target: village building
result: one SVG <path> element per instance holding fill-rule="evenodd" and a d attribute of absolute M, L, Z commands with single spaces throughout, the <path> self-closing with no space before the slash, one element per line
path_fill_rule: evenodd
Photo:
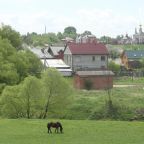
<path fill-rule="evenodd" d="M 68 43 L 65 49 L 64 54 L 64 62 L 71 67 L 73 71 L 84 70 L 94 70 L 103 69 L 107 69 L 108 65 L 108 53 L 107 48 L 102 44 L 93 42 L 91 43 Z"/>
<path fill-rule="evenodd" d="M 135 30 L 135 34 L 133 36 L 133 43 L 138 44 L 144 44 L 144 32 L 142 30 L 142 26 L 141 24 L 138 32 L 137 31 L 136 27 Z"/>
<path fill-rule="evenodd" d="M 118 44 L 144 44 L 144 33 L 142 29 L 142 25 L 140 25 L 138 32 L 136 27 L 135 30 L 135 32 L 131 38 L 127 33 L 126 35 L 121 37 L 122 38 L 118 40 Z"/>
<path fill-rule="evenodd" d="M 60 59 L 56 59 L 56 57 L 55 57 L 49 53 L 47 48 L 41 48 L 43 49 L 37 48 L 30 48 L 30 49 L 41 61 L 45 69 L 46 68 L 51 68 L 49 67 L 55 68 L 64 76 L 70 76 L 72 75 L 72 71 L 70 67 L 71 66 L 66 65 L 63 60 L 59 58 Z M 58 54 L 55 52 L 54 50 L 54 54 Z"/>
<path fill-rule="evenodd" d="M 46 68 L 54 68 L 58 70 L 63 76 L 72 76 L 72 71 L 70 67 L 71 66 L 66 65 L 63 61 L 64 60 L 58 59 L 43 59 L 41 60 L 43 64 L 45 67 Z"/>
<path fill-rule="evenodd" d="M 123 51 L 123 52 L 120 57 L 121 57 L 121 62 L 123 66 L 127 69 L 131 69 L 140 67 L 140 60 L 143 59 L 144 59 L 144 50 L 126 50 L 128 51 Z"/>
<path fill-rule="evenodd" d="M 103 71 L 99 70 L 100 71 L 80 71 L 76 72 L 75 76 L 74 77 L 74 84 L 75 88 L 82 89 L 89 89 L 87 88 L 92 89 L 111 89 L 113 86 L 113 79 L 114 73 L 111 71 L 107 70 Z"/>
<path fill-rule="evenodd" d="M 103 89 L 112 88 L 113 86 L 113 77 L 114 73 L 108 70 L 108 51 L 105 45 L 100 43 L 97 43 L 96 37 L 95 37 L 92 35 L 88 36 L 86 36 L 77 38 L 76 43 L 68 43 L 65 49 L 64 54 L 64 60 L 67 65 L 69 65 L 74 72 L 74 87 L 80 89 L 87 89 L 87 85 L 89 82 L 90 89 Z"/>

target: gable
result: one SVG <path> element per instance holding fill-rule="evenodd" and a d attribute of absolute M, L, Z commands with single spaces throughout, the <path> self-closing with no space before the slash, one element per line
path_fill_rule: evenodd
<path fill-rule="evenodd" d="M 69 48 L 69 46 L 67 46 L 64 52 L 64 54 L 72 54 Z"/>

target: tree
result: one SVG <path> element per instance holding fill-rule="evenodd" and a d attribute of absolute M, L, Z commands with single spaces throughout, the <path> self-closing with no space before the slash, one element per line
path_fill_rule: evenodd
<path fill-rule="evenodd" d="M 3 39 L 8 39 L 14 48 L 15 47 L 18 51 L 21 47 L 22 42 L 21 37 L 19 33 L 20 32 L 17 32 L 10 27 L 12 26 L 2 24 L 2 27 L 0 29 L 0 35 L 2 38 Z"/>
<path fill-rule="evenodd" d="M 75 39 L 77 35 L 76 30 L 76 28 L 72 26 L 68 26 L 70 27 L 66 27 L 64 30 L 64 31 L 63 35 L 66 37 L 69 37 Z"/>
<path fill-rule="evenodd" d="M 62 40 L 64 37 L 62 33 L 60 32 L 57 33 L 57 38 L 60 40 Z"/>
<path fill-rule="evenodd" d="M 111 60 L 108 64 L 108 68 L 114 72 L 115 74 L 119 74 L 118 73 L 120 70 L 120 65 L 116 64 L 112 61 Z"/>
<path fill-rule="evenodd" d="M 21 89 L 20 85 L 15 85 L 17 86 L 6 86 L 2 93 L 0 101 L 1 107 L 1 111 L 2 115 L 7 117 L 10 118 L 17 118 L 24 117 L 23 104 L 19 95 L 19 94 L 21 90 Z"/>
<path fill-rule="evenodd" d="M 17 72 L 17 69 L 15 68 L 15 64 L 10 61 L 9 59 L 12 55 L 16 54 L 16 49 L 12 46 L 8 40 L 5 39 L 1 39 L 0 37 L 0 83 L 11 84 L 9 85 L 13 84 L 16 84 L 19 80 L 19 76 Z"/>
<path fill-rule="evenodd" d="M 43 118 L 46 118 L 47 116 L 48 111 L 52 110 L 54 111 L 58 110 L 59 111 L 64 108 L 64 106 L 66 107 L 69 102 L 71 93 L 71 89 L 69 85 L 62 75 L 55 69 L 51 68 L 50 67 L 47 71 L 46 70 L 42 76 L 43 85 L 44 89 L 44 95 L 46 100 L 45 102 L 45 106 L 44 111 Z"/>
<path fill-rule="evenodd" d="M 4 90 L 2 94 L 0 102 L 1 102 L 2 109 L 2 113 L 6 116 L 12 118 L 14 118 L 27 117 L 28 119 L 34 117 L 38 117 L 39 114 L 40 116 L 40 111 L 43 107 L 41 100 L 43 100 L 42 93 L 42 88 L 41 81 L 35 77 L 31 76 L 27 76 L 29 77 L 25 78 L 24 82 L 18 85 L 12 86 L 7 86 Z"/>
<path fill-rule="evenodd" d="M 82 33 L 83 36 L 87 35 L 91 35 L 93 34 L 89 31 L 87 30 Z"/>
<path fill-rule="evenodd" d="M 23 105 L 26 116 L 28 119 L 34 116 L 37 111 L 39 108 L 41 103 L 40 102 L 41 98 L 42 100 L 42 92 L 41 90 L 42 86 L 40 80 L 33 76 L 28 76 L 30 77 L 25 78 L 24 82 L 21 88 L 20 96 L 22 101 L 23 101 Z"/>

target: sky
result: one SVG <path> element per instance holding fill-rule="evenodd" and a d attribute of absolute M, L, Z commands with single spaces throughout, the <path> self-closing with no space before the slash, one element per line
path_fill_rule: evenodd
<path fill-rule="evenodd" d="M 53 32 L 55 33 L 60 32 L 64 32 L 65 27 L 71 26 L 76 27 L 77 33 L 81 34 L 86 30 L 91 31 L 96 37 L 100 37 L 105 35 L 108 36 L 115 37 L 118 35 L 124 34 L 122 35 L 128 34 L 131 36 L 135 33 L 135 28 L 139 29 L 140 23 L 144 27 L 144 10 L 143 8 L 144 4 L 144 0 L 0 0 L 0 22 L 6 25 L 10 25 L 14 29 L 22 34 L 27 34 L 27 32 L 32 33 L 30 32 L 35 32 L 41 34 L 45 32 L 45 26 L 46 28 L 46 32 Z"/>

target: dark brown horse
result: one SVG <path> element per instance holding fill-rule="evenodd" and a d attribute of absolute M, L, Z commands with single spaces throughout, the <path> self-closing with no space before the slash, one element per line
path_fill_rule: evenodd
<path fill-rule="evenodd" d="M 55 122 L 51 122 L 47 124 L 48 132 L 48 133 L 52 133 L 51 128 L 55 128 L 55 133 L 60 133 L 58 132 L 63 133 L 63 128 L 60 122 L 57 122 L 53 123 Z"/>

